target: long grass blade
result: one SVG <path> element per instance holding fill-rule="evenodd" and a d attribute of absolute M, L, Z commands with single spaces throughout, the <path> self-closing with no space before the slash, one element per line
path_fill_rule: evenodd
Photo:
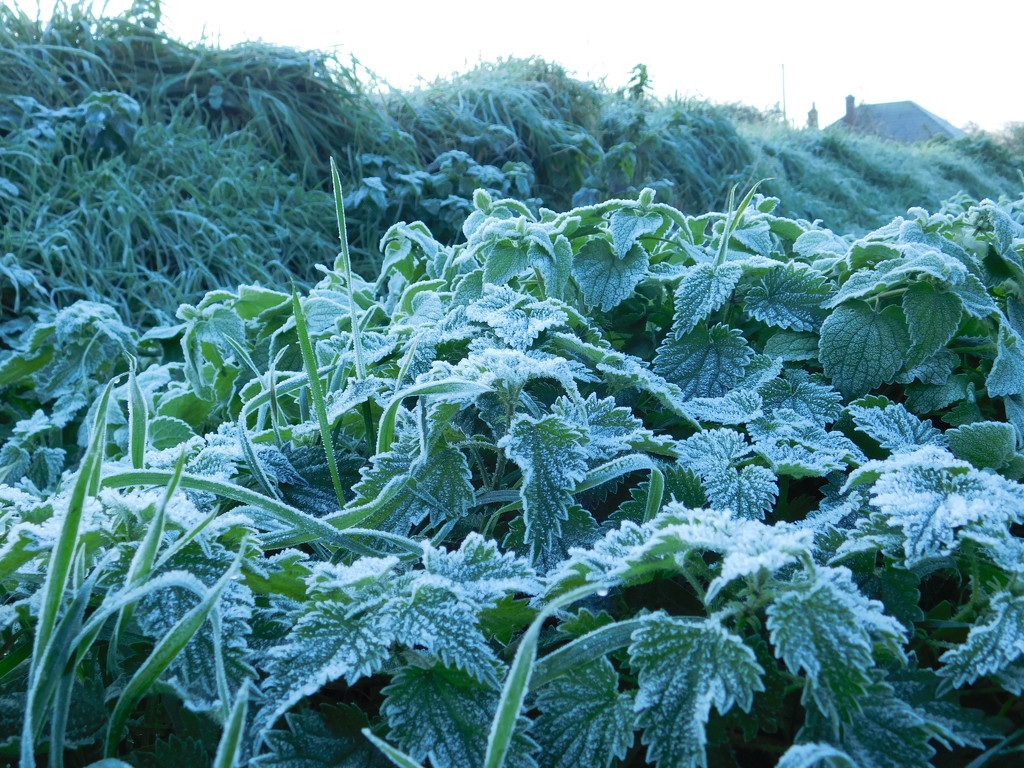
<path fill-rule="evenodd" d="M 21 768 L 36 768 L 33 752 L 36 725 L 33 721 L 35 690 L 40 675 L 45 672 L 44 661 L 48 656 L 48 647 L 56 625 L 60 605 L 71 571 L 84 509 L 94 477 L 99 474 L 106 440 L 107 408 L 116 380 L 111 380 L 106 386 L 100 398 L 92 429 L 90 442 L 71 495 L 58 539 L 50 558 L 41 592 L 41 600 L 29 671 L 29 687 L 26 699 L 20 758 Z"/>
<path fill-rule="evenodd" d="M 361 733 L 398 768 L 424 768 L 424 766 L 406 753 L 391 745 L 373 734 L 368 728 L 364 728 Z"/>
<path fill-rule="evenodd" d="M 508 752 L 529 686 L 536 656 L 540 631 L 544 622 L 560 609 L 599 590 L 595 584 L 578 588 L 555 599 L 541 610 L 522 637 L 514 659 L 505 680 L 496 712 L 489 733 L 484 768 L 502 768 Z"/>
<path fill-rule="evenodd" d="M 213 768 L 234 768 L 238 762 L 240 756 L 241 740 L 244 733 L 245 720 L 248 709 L 249 682 L 247 679 L 240 687 L 229 715 L 226 721 L 218 746 L 214 762 Z"/>
<path fill-rule="evenodd" d="M 227 571 L 209 591 L 205 598 L 189 611 L 157 642 L 149 656 L 136 671 L 123 690 L 109 721 L 104 750 L 104 757 L 113 757 L 118 743 L 127 724 L 127 719 L 135 705 L 182 650 L 203 624 L 217 605 L 221 595 L 238 572 L 245 549 L 244 540 L 239 553 Z"/>
<path fill-rule="evenodd" d="M 324 398 L 304 314 L 298 295 L 293 288 L 292 295 L 292 306 L 301 354 L 308 378 L 308 389 L 313 405 L 326 455 L 332 482 L 340 507 L 344 508 L 345 500 L 334 452 L 333 441 Z"/>

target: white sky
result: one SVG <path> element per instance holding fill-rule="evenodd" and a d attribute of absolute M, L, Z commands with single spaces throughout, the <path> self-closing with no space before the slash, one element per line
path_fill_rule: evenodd
<path fill-rule="evenodd" d="M 1012 121 L 1024 121 L 1024 97 L 1017 83 L 1024 68 L 1024 3 L 1019 0 L 729 0 L 574 1 L 554 0 L 316 0 L 163 0 L 164 27 L 180 40 L 193 41 L 205 34 L 225 46 L 251 38 L 303 48 L 335 49 L 354 57 L 396 87 L 406 87 L 500 57 L 537 55 L 559 63 L 583 79 L 605 79 L 610 88 L 622 87 L 636 63 L 647 64 L 656 94 L 699 96 L 715 102 L 741 102 L 765 109 L 781 102 L 784 64 L 787 116 L 801 126 L 813 101 L 817 104 L 822 127 L 842 116 L 848 92 L 864 103 L 912 100 L 960 127 L 971 121 L 993 131 Z M 53 0 L 6 0 L 35 15 L 40 4 L 46 16 Z M 131 0 L 108 0 L 107 9 L 115 13 L 131 5 Z"/>

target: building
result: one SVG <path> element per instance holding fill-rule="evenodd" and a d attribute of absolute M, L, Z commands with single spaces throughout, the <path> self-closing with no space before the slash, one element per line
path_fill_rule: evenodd
<path fill-rule="evenodd" d="M 853 95 L 846 98 L 846 115 L 831 125 L 859 132 L 876 135 L 883 138 L 904 143 L 923 141 L 938 137 L 954 139 L 966 136 L 965 132 L 912 101 L 905 101 L 875 104 L 856 104 Z"/>

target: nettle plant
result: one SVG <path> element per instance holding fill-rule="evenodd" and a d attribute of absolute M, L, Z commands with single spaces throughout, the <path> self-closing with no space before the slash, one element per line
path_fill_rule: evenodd
<path fill-rule="evenodd" d="M 619 766 L 982 766 L 1021 750 L 1024 677 L 1024 453 L 1024 245 L 1021 204 L 978 203 L 933 215 L 919 209 L 856 241 L 771 213 L 777 201 L 750 193 L 726 212 L 691 217 L 656 201 L 653 192 L 556 214 L 478 192 L 460 244 L 444 247 L 421 223 L 397 224 L 382 238 L 383 268 L 374 282 L 352 274 L 336 177 L 342 255 L 306 296 L 254 286 L 216 292 L 178 312 L 182 325 L 139 335 L 84 304 L 73 334 L 68 317 L 24 328 L 0 361 L 8 418 L 22 413 L 4 451 L 13 463 L 0 490 L 0 748 L 22 765 L 162 765 L 522 767 Z M 84 368 L 94 346 L 116 342 L 126 353 L 119 377 L 108 353 Z M 76 379 L 57 385 L 54 372 L 84 340 Z M 82 447 L 57 445 L 68 424 L 81 424 Z"/>

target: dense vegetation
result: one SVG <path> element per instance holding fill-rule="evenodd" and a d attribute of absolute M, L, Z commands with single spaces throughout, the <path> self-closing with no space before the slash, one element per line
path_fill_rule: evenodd
<path fill-rule="evenodd" d="M 689 101 L 659 101 L 650 97 L 646 69 L 638 67 L 630 87 L 617 94 L 572 78 L 556 65 L 534 60 L 501 61 L 412 92 L 390 92 L 354 62 L 332 55 L 251 44 L 228 50 L 183 44 L 162 34 L 150 3 L 140 2 L 133 16 L 97 19 L 86 5 L 64 5 L 46 26 L 6 6 L 0 7 L 0 240 L 0 258 L 35 272 L 40 298 L 64 307 L 76 298 L 108 301 L 134 322 L 168 322 L 182 301 L 196 302 L 205 291 L 244 282 L 278 285 L 292 276 L 308 286 L 315 278 L 311 265 L 334 249 L 323 223 L 332 217 L 326 158 L 335 156 L 345 184 L 354 259 L 359 271 L 372 275 L 380 266 L 379 238 L 394 221 L 419 219 L 444 243 L 456 242 L 476 188 L 557 210 L 656 189 L 661 199 L 687 213 L 721 208 L 730 186 L 768 179 L 762 191 L 780 198 L 786 216 L 822 221 L 838 231 L 862 234 L 916 204 L 934 208 L 956 193 L 980 198 L 1019 194 L 1021 159 L 988 138 L 904 148 L 838 131 L 794 131 L 759 113 Z"/>
<path fill-rule="evenodd" d="M 75 5 L 45 31 L 2 8 L 0 196 L 5 218 L 0 327 L 0 757 L 29 766 L 162 766 L 524 768 L 659 766 L 989 768 L 1019 764 L 1024 738 L 1024 200 L 991 200 L 1011 185 L 1012 158 L 989 142 L 897 148 L 839 134 L 734 124 L 724 108 L 656 102 L 645 95 L 643 69 L 629 92 L 610 94 L 537 61 L 501 63 L 412 94 L 370 93 L 340 61 L 263 48 L 237 53 L 188 48 L 161 37 L 152 16 L 97 20 Z M 769 167 L 777 178 L 735 200 L 729 186 Z M 843 213 L 844 236 L 811 220 L 820 204 Z M 892 212 L 904 192 L 933 207 Z M 978 195 L 933 199 L 949 181 Z"/>

